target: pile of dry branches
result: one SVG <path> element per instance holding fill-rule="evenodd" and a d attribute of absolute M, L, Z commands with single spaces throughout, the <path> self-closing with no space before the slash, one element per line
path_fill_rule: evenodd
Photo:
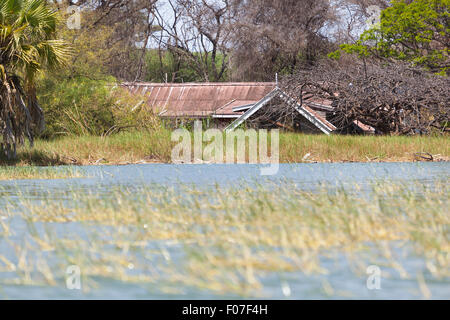
<path fill-rule="evenodd" d="M 302 101 L 312 96 L 328 99 L 333 102 L 334 109 L 331 120 L 338 128 L 343 130 L 357 120 L 374 127 L 379 134 L 425 134 L 435 131 L 445 132 L 449 130 L 448 125 L 450 112 L 450 78 L 437 76 L 403 63 L 383 63 L 373 62 L 369 64 L 362 61 L 341 61 L 327 60 L 284 79 L 281 86 L 288 94 Z"/>

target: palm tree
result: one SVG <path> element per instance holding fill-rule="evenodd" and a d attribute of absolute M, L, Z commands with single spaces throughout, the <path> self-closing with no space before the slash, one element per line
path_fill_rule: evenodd
<path fill-rule="evenodd" d="M 34 136 L 44 129 L 44 118 L 42 109 L 38 105 L 35 82 L 37 74 L 47 68 L 55 68 L 65 63 L 69 55 L 68 48 L 64 41 L 55 39 L 58 20 L 58 13 L 50 6 L 46 0 L 0 0 L 0 129 L 1 141 L 0 150 L 9 159 L 16 157 L 16 146 L 24 143 L 26 137 L 32 147 Z"/>

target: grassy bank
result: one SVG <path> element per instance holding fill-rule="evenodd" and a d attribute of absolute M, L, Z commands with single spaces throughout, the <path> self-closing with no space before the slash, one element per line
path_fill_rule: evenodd
<path fill-rule="evenodd" d="M 5 218 L 19 216 L 26 220 L 31 240 L 22 248 L 14 248 L 18 257 L 11 256 L 3 257 L 3 272 L 10 272 L 9 281 L 19 284 L 57 285 L 65 266 L 75 264 L 83 270 L 84 286 L 97 277 L 114 279 L 127 283 L 155 283 L 157 287 L 174 293 L 187 287 L 210 291 L 220 294 L 234 294 L 259 297 L 265 291 L 265 276 L 275 273 L 298 272 L 306 278 L 331 273 L 334 264 L 324 264 L 322 258 L 335 259 L 346 258 L 356 276 L 366 279 L 366 267 L 372 264 L 383 266 L 383 277 L 389 273 L 404 280 L 412 280 L 426 298 L 431 294 L 421 274 L 417 274 L 409 268 L 405 253 L 409 252 L 415 266 L 419 258 L 428 281 L 435 283 L 450 276 L 448 226 L 450 222 L 448 212 L 448 186 L 446 180 L 438 183 L 432 188 L 416 184 L 414 193 L 410 187 L 385 183 L 375 184 L 366 198 L 348 191 L 323 189 L 313 193 L 303 191 L 294 184 L 286 183 L 261 186 L 220 187 L 205 190 L 154 188 L 146 187 L 135 190 L 115 189 L 109 194 L 87 194 L 81 190 L 72 191 L 71 198 L 75 200 L 70 203 L 51 194 L 41 195 L 42 201 L 26 198 L 10 199 L 0 212 Z M 7 239 L 15 234 L 12 219 L 0 220 L 0 235 Z M 73 226 L 78 233 L 58 235 L 50 226 Z M 338 292 L 325 283 L 325 288 L 330 296 L 340 296 Z M 32 225 L 46 223 L 49 227 L 44 231 Z M 53 254 L 60 259 L 57 267 L 51 264 Z M 45 251 L 46 256 L 33 256 Z M 80 234 L 79 229 L 82 225 L 85 231 Z"/>
<path fill-rule="evenodd" d="M 428 153 L 434 156 L 434 160 L 448 160 L 450 156 L 450 140 L 448 136 L 416 136 L 412 137 L 402 136 L 355 136 L 333 135 L 332 136 L 320 135 L 282 134 L 280 138 L 280 156 L 282 162 L 302 162 L 303 157 L 310 152 L 311 156 L 307 160 L 322 162 L 345 162 L 349 161 L 358 162 L 381 161 L 390 161 L 394 162 L 403 161 L 412 161 L 419 160 L 415 154 L 418 153 Z"/>
<path fill-rule="evenodd" d="M 103 138 L 95 136 L 70 136 L 48 141 L 44 140 L 37 140 L 34 148 L 24 147 L 19 150 L 17 160 L 13 161 L 0 160 L 2 165 L 59 165 L 74 164 L 79 165 L 108 164 L 149 163 L 155 162 L 170 163 L 172 149 L 175 143 L 171 142 L 171 132 L 167 130 L 148 132 L 126 132 Z M 280 137 L 280 162 L 285 163 L 308 162 L 358 162 L 381 161 L 406 161 L 425 160 L 413 154 L 424 152 L 434 155 L 434 160 L 448 160 L 450 156 L 450 147 L 449 138 L 445 136 L 417 136 L 413 137 L 395 136 L 345 136 L 335 135 L 331 136 L 282 133 Z"/>

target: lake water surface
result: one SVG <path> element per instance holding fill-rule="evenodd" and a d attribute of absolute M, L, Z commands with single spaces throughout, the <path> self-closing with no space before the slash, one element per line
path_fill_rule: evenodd
<path fill-rule="evenodd" d="M 75 168 L 83 173 L 84 178 L 49 180 L 0 181 L 0 219 L 7 220 L 15 231 L 13 236 L 7 240 L 23 244 L 29 231 L 23 219 L 2 214 L 6 202 L 22 199 L 31 199 L 39 201 L 50 194 L 56 199 L 64 198 L 71 202 L 70 196 L 74 191 L 107 195 L 117 188 L 124 188 L 138 192 L 143 187 L 168 187 L 179 188 L 189 186 L 202 190 L 213 188 L 217 186 L 238 188 L 245 185 L 268 186 L 287 181 L 295 184 L 297 188 L 313 192 L 319 188 L 343 188 L 351 192 L 357 189 L 364 196 L 365 189 L 369 190 L 373 182 L 386 181 L 408 185 L 426 185 L 433 186 L 437 181 L 448 183 L 450 176 L 450 164 L 445 162 L 438 163 L 377 163 L 365 164 L 357 163 L 335 164 L 282 164 L 277 175 L 264 177 L 260 175 L 260 165 L 165 165 L 161 164 L 118 166 L 96 166 Z M 346 297 L 368 299 L 405 299 L 422 297 L 416 280 L 405 280 L 391 270 L 389 278 L 383 278 L 381 290 L 368 290 L 366 285 L 367 275 L 363 274 L 356 275 L 344 257 L 328 261 L 325 256 L 321 263 L 328 265 L 329 275 L 306 275 L 300 272 L 267 274 L 264 280 L 264 292 L 263 297 L 285 299 L 337 299 Z M 96 278 L 97 287 L 86 292 L 66 289 L 63 279 L 57 279 L 58 286 L 34 286 L 23 284 L 17 285 L 0 282 L 0 297 L 15 299 L 79 299 L 177 299 L 244 298 L 239 296 L 227 295 L 213 295 L 207 291 L 189 287 L 179 288 L 169 293 L 161 291 L 158 284 L 126 283 L 106 278 Z M 450 299 L 450 278 L 436 280 L 429 276 L 423 261 L 412 254 L 402 253 L 406 255 L 404 262 L 411 274 L 423 273 L 433 298 L 442 299 Z M 0 257 L 11 255 L 12 246 L 0 234 Z M 77 230 L 80 226 L 74 224 L 64 225 L 61 230 Z M 0 280 L 7 280 L 11 274 L 0 270 Z M 57 223 L 41 223 L 42 228 L 48 227 L 59 228 Z M 172 255 L 177 256 L 179 249 L 175 246 L 169 248 Z M 324 287 L 335 288 L 331 294 Z"/>

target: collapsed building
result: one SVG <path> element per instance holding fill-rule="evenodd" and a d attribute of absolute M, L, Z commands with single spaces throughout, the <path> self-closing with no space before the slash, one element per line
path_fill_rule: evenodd
<path fill-rule="evenodd" d="M 369 134 L 374 133 L 374 129 L 357 121 L 353 123 L 351 128 L 337 128 L 333 123 L 333 106 L 331 101 L 310 96 L 301 101 L 288 95 L 274 83 L 259 83 L 189 83 L 177 84 L 155 83 L 125 83 L 121 86 L 128 88 L 133 93 L 140 94 L 145 97 L 145 106 L 152 112 L 176 126 L 182 125 L 195 120 L 205 120 L 207 126 L 229 130 L 233 130 L 241 126 L 256 128 L 277 128 L 290 131 L 309 133 L 322 133 L 328 135 L 334 133 L 362 133 Z"/>

